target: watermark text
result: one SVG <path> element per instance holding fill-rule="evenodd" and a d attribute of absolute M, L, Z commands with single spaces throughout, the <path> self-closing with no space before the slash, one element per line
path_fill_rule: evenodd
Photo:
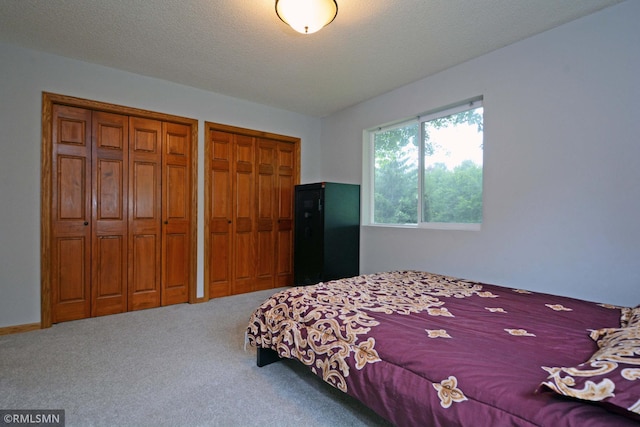
<path fill-rule="evenodd" d="M 0 409 L 0 427 L 6 427 L 11 426 L 15 427 L 28 426 L 51 427 L 65 427 L 65 411 L 58 409 L 53 410 L 47 409 L 12 410 Z"/>

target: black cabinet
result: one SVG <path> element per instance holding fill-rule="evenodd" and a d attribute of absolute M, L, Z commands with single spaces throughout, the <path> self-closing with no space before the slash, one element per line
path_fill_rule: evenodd
<path fill-rule="evenodd" d="M 295 190 L 295 231 L 294 254 L 294 284 L 299 285 L 311 284 L 335 279 L 359 275 L 360 206 L 360 185 L 324 182 L 314 184 L 296 185 Z"/>

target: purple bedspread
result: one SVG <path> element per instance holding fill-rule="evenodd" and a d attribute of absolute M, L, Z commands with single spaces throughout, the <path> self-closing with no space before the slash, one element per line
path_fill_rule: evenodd
<path fill-rule="evenodd" d="M 304 287 L 295 287 L 276 294 L 262 304 L 252 316 L 248 329 L 249 342 L 255 346 L 275 349 L 281 357 L 298 359 L 327 382 L 360 400 L 383 417 L 400 426 L 612 426 L 639 425 L 632 420 L 608 411 L 597 404 L 560 397 L 539 387 L 549 374 L 542 367 L 574 366 L 588 359 L 598 348 L 588 334 L 595 329 L 620 327 L 620 308 L 569 298 L 508 288 L 415 271 L 405 271 L 360 276 Z"/>

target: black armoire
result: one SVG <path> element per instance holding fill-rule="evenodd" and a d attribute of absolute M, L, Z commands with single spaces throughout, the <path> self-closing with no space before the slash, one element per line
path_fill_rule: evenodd
<path fill-rule="evenodd" d="M 296 185 L 295 190 L 294 284 L 299 285 L 306 285 L 335 279 L 355 276 L 359 274 L 360 203 L 360 185 L 324 182 L 312 184 Z"/>

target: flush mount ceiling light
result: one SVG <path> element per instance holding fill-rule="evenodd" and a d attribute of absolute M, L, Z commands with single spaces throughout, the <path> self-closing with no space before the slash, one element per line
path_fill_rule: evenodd
<path fill-rule="evenodd" d="M 319 30 L 333 21 L 337 14 L 338 6 L 335 0 L 276 0 L 275 5 L 276 12 L 279 18 L 298 32 L 305 34 L 310 34 Z"/>

